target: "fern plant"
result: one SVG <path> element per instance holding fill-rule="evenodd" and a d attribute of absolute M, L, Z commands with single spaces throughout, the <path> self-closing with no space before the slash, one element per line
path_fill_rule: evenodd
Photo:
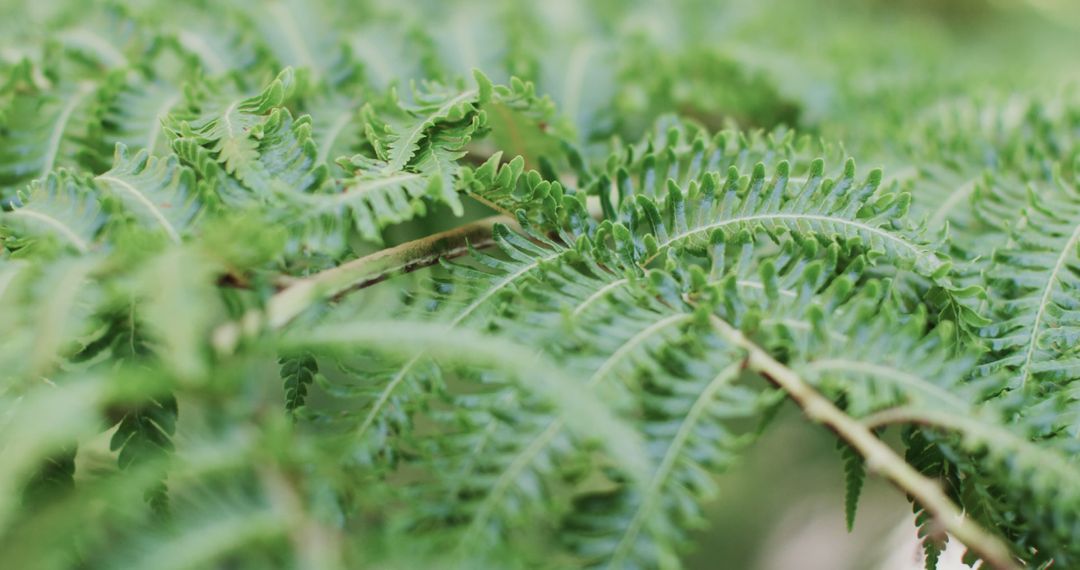
<path fill-rule="evenodd" d="M 847 525 L 858 524 L 858 503 L 867 477 L 882 477 L 909 499 L 929 569 L 951 539 L 985 569 L 1080 567 L 1080 342 L 1080 200 L 1075 62 L 1061 56 L 1077 43 L 1046 1 L 1020 7 L 972 2 L 974 34 L 953 33 L 955 13 L 920 4 L 851 11 L 845 2 L 691 2 L 404 3 L 280 0 L 177 3 L 49 0 L 29 6 L 0 1 L 0 239 L 0 566 L 7 568 L 681 568 L 710 518 L 709 502 L 726 491 L 716 475 L 735 468 L 786 406 L 800 410 L 806 430 L 828 429 L 842 453 Z M 998 53 L 1002 43 L 1030 46 L 1021 53 Z"/>

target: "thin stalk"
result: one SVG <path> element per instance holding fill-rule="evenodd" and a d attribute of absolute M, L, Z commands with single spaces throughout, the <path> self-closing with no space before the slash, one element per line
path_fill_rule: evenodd
<path fill-rule="evenodd" d="M 380 282 L 395 274 L 406 273 L 436 264 L 439 260 L 463 255 L 471 249 L 491 246 L 494 224 L 516 225 L 513 220 L 504 216 L 491 216 L 454 229 L 421 238 L 353 260 L 336 267 L 293 281 L 284 289 L 273 296 L 262 311 L 251 310 L 239 320 L 223 324 L 213 332 L 212 343 L 219 353 L 231 353 L 243 336 L 255 334 L 264 328 L 280 329 L 309 307 L 320 300 L 333 298 Z"/>
<path fill-rule="evenodd" d="M 869 470 L 880 474 L 906 493 L 941 523 L 944 529 L 978 555 L 990 567 L 1001 570 L 1021 570 L 1004 543 L 969 518 L 952 502 L 937 483 L 919 473 L 868 428 L 836 407 L 830 400 L 818 392 L 795 372 L 777 360 L 735 328 L 715 316 L 711 320 L 715 329 L 729 341 L 747 351 L 747 367 L 759 373 L 785 391 L 811 421 L 827 426 L 862 455 Z"/>

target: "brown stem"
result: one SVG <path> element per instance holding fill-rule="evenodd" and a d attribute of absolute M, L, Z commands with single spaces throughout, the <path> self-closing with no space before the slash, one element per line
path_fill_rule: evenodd
<path fill-rule="evenodd" d="M 866 416 L 861 419 L 860 423 L 869 429 L 874 430 L 890 425 L 899 424 L 907 424 L 937 427 L 943 426 L 937 426 L 927 418 L 921 416 L 914 411 L 903 407 L 896 407 L 883 410 Z"/>
<path fill-rule="evenodd" d="M 441 259 L 463 255 L 471 248 L 479 248 L 491 245 L 494 224 L 516 225 L 514 221 L 504 216 L 492 216 L 460 227 L 395 246 L 295 281 L 272 297 L 263 311 L 250 311 L 239 320 L 222 325 L 215 330 L 212 337 L 213 346 L 221 353 L 232 352 L 244 334 L 254 334 L 263 328 L 280 329 L 312 304 L 319 300 L 338 297 L 348 292 L 369 286 L 382 281 L 395 274 L 405 273 L 435 264 Z"/>

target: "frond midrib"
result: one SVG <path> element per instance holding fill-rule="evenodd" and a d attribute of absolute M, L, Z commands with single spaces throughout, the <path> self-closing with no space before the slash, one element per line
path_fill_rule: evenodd
<path fill-rule="evenodd" d="M 27 207 L 18 208 L 6 213 L 7 216 L 22 217 L 26 217 L 43 223 L 53 228 L 62 235 L 81 253 L 86 253 L 89 249 L 89 244 L 62 221 L 44 212 L 37 211 Z"/>
<path fill-rule="evenodd" d="M 664 251 L 681 241 L 703 233 L 729 226 L 772 220 L 800 220 L 815 221 L 851 227 L 874 234 L 913 253 L 916 260 L 929 259 L 933 260 L 935 267 L 940 265 L 940 259 L 930 251 L 923 248 L 914 243 L 895 234 L 867 224 L 841 217 L 818 214 L 813 214 L 778 212 L 735 217 L 701 226 L 670 236 L 657 244 L 657 251 L 644 260 L 643 265 L 647 265 L 655 259 Z"/>
<path fill-rule="evenodd" d="M 668 447 L 661 462 L 645 490 L 644 496 L 634 513 L 608 564 L 608 568 L 619 568 L 622 561 L 626 558 L 633 543 L 637 538 L 645 522 L 645 518 L 654 510 L 661 496 L 661 490 L 673 471 L 679 456 L 694 427 L 720 389 L 730 384 L 741 372 L 743 365 L 741 360 L 729 365 L 713 378 L 697 396 L 691 408 L 680 424 L 679 428 Z"/>
<path fill-rule="evenodd" d="M 136 199 L 137 202 L 145 208 L 164 230 L 171 240 L 176 243 L 180 243 L 181 239 L 178 231 L 159 208 L 148 198 L 133 185 L 126 181 L 106 173 L 96 177 L 96 179 L 110 183 L 110 185 L 123 191 L 123 192 Z"/>
<path fill-rule="evenodd" d="M 1053 267 L 1048 276 L 1040 298 L 1039 305 L 1030 329 L 1030 335 L 1025 352 L 1025 358 L 1022 367 L 1022 374 L 1021 387 L 1025 386 L 1031 375 L 1031 367 L 1039 336 L 1041 323 L 1047 308 L 1050 304 L 1052 294 L 1058 280 L 1058 275 L 1066 265 L 1070 255 L 1075 253 L 1077 246 L 1080 241 L 1080 225 L 1077 225 L 1070 237 L 1062 248 Z"/>
<path fill-rule="evenodd" d="M 61 110 L 46 142 L 45 159 L 43 166 L 38 175 L 39 179 L 45 177 L 53 170 L 63 139 L 64 132 L 75 110 L 85 97 L 93 91 L 95 84 L 88 82 L 82 82 Z"/>
<path fill-rule="evenodd" d="M 415 147 L 424 137 L 424 132 L 430 127 L 432 122 L 451 110 L 456 105 L 478 95 L 478 89 L 469 89 L 450 99 L 434 111 L 427 114 L 425 119 L 419 121 L 409 130 L 407 135 L 394 141 L 395 151 L 386 166 L 386 171 L 398 171 L 405 167 L 415 152 Z"/>

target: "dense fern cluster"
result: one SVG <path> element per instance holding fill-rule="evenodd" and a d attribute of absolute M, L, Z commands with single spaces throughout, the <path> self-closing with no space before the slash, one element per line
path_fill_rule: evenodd
<path fill-rule="evenodd" d="M 173 3 L 52 0 L 27 4 L 0 1 L 0 238 L 0 566 L 7 568 L 678 568 L 718 489 L 716 475 L 735 463 L 787 401 L 835 434 L 846 466 L 849 526 L 867 473 L 882 475 L 911 499 L 930 568 L 950 535 L 987 568 L 1080 567 L 1080 247 L 1080 99 L 1068 85 L 1075 69 L 1066 5 L 986 6 L 974 0 L 952 10 L 848 3 L 708 2 L 364 2 L 283 0 Z"/>

